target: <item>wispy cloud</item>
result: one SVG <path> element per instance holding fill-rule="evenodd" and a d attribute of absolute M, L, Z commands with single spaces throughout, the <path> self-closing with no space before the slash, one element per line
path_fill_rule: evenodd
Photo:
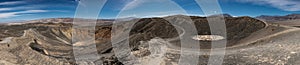
<path fill-rule="evenodd" d="M 67 12 L 69 11 L 61 10 L 44 10 L 44 8 L 49 7 L 50 7 L 50 5 L 34 4 L 29 4 L 31 5 L 26 4 L 21 6 L 19 5 L 11 7 L 6 7 L 0 8 L 0 19 L 6 18 L 10 18 L 18 16 L 24 16 L 29 14 L 33 15 L 31 14 L 39 14 L 45 12 Z M 12 5 L 26 3 L 26 2 L 29 3 L 31 2 L 25 1 L 11 1 L 9 2 L 0 2 L 0 6 L 3 5 Z"/>
<path fill-rule="evenodd" d="M 168 16 L 172 15 L 187 14 L 184 10 L 177 6 L 180 6 L 172 1 L 168 0 L 134 0 L 130 2 L 128 2 L 128 3 L 124 8 L 122 12 L 118 16 L 119 18 L 134 17 L 144 18 L 153 17 L 161 17 Z"/>
<path fill-rule="evenodd" d="M 125 10 L 133 9 L 146 3 L 151 3 L 160 2 L 164 2 L 168 0 L 132 0 L 131 2 L 127 2 L 129 3 L 125 6 Z"/>
<path fill-rule="evenodd" d="M 0 19 L 5 18 L 9 18 L 13 17 L 20 16 L 23 14 L 29 14 L 36 13 L 49 12 L 48 10 L 28 10 L 24 11 L 12 12 L 4 13 L 0 13 Z"/>
<path fill-rule="evenodd" d="M 300 3 L 299 5 L 300 1 L 300 0 L 236 0 L 240 2 L 245 2 L 257 4 L 262 5 L 269 5 L 273 7 L 281 9 L 287 11 L 300 11 Z"/>
<path fill-rule="evenodd" d="M 28 10 L 35 9 L 39 9 L 41 7 L 37 7 L 27 6 L 20 6 L 18 7 L 3 8 L 0 8 L 0 13 L 2 11 L 6 11 L 19 10 Z"/>
<path fill-rule="evenodd" d="M 23 1 L 11 1 L 7 2 L 0 2 L 0 5 L 12 5 L 26 3 Z"/>
<path fill-rule="evenodd" d="M 133 0 L 131 3 L 130 1 L 126 7 L 125 5 L 125 9 L 128 10 L 128 9 L 132 9 L 146 2 L 148 0 Z"/>
<path fill-rule="evenodd" d="M 72 15 L 73 10 L 75 10 L 76 6 L 78 3 L 74 2 L 74 0 L 17 0 L 19 1 L 13 0 L 2 0 L 4 1 L 0 1 L 0 21 L 12 21 L 21 19 L 24 20 L 34 19 L 29 17 L 33 16 L 32 17 L 44 15 L 48 15 L 47 16 L 39 17 L 36 18 L 45 18 L 64 17 L 68 16 L 72 17 L 73 13 Z M 51 15 L 48 14 L 51 13 Z"/>
<path fill-rule="evenodd" d="M 12 8 L 0 8 L 0 11 L 5 11 L 14 10 Z"/>

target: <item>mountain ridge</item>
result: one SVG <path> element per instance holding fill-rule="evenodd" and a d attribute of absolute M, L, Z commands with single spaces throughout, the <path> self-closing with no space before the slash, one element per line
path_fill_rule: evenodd
<path fill-rule="evenodd" d="M 263 15 L 255 17 L 255 18 L 268 22 L 277 22 L 291 20 L 300 19 L 300 14 L 287 14 L 289 15 L 281 16 L 275 16 L 267 15 Z"/>

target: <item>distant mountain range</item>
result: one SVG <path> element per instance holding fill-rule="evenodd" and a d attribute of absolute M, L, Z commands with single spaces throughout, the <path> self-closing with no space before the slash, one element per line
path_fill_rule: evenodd
<path fill-rule="evenodd" d="M 95 21 L 94 19 L 90 19 L 76 18 L 48 18 L 44 19 L 30 20 L 26 21 L 26 20 L 19 21 L 15 21 L 7 23 L 2 23 L 2 24 L 17 25 L 29 23 L 73 23 L 73 20 L 80 21 L 88 22 L 91 21 Z M 110 23 L 116 21 L 114 20 L 121 21 L 129 21 L 134 19 L 138 19 L 139 18 L 129 17 L 128 18 L 124 18 L 112 19 L 97 19 L 97 23 Z"/>
<path fill-rule="evenodd" d="M 300 14 L 288 14 L 290 15 L 282 16 L 276 16 L 262 15 L 254 18 L 256 18 L 260 20 L 262 20 L 268 22 L 277 22 L 284 21 L 293 20 L 300 19 Z"/>
<path fill-rule="evenodd" d="M 8 24 L 13 24 L 11 25 L 18 24 L 33 23 L 72 23 L 73 21 L 73 19 L 75 19 L 81 21 L 95 21 L 91 19 L 89 19 L 73 18 L 49 18 L 47 19 L 30 20 L 29 21 L 21 20 L 24 22 L 18 21 L 19 22 L 15 22 L 5 23 Z M 296 20 L 300 20 L 300 14 L 288 14 L 290 15 L 281 16 L 277 16 L 265 15 L 258 16 L 256 17 L 252 17 L 266 22 L 280 22 L 285 21 Z M 97 19 L 97 23 L 110 23 L 117 20 L 118 21 L 128 21 L 136 19 L 140 19 L 141 18 L 129 17 L 128 18 L 124 18 L 112 19 Z M 211 15 L 206 17 L 211 17 L 222 16 L 232 18 L 233 16 L 229 14 L 219 14 L 215 15 Z M 172 16 L 177 16 L 175 15 L 174 15 Z M 186 16 L 185 14 L 184 16 Z"/>

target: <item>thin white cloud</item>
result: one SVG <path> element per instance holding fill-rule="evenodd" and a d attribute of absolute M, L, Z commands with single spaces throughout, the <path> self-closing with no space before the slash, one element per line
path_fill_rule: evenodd
<path fill-rule="evenodd" d="M 185 13 L 185 10 L 181 9 L 179 5 L 174 2 L 170 0 L 134 0 L 130 2 L 124 7 L 124 8 L 122 12 L 118 15 L 119 18 L 134 17 L 140 18 L 157 17 L 163 17 L 173 15 L 180 15 L 180 14 L 184 15 L 188 13 Z"/>
<path fill-rule="evenodd" d="M 15 12 L 20 14 L 29 13 L 35 13 L 46 12 L 50 12 L 47 10 L 27 10 L 25 11 Z"/>
<path fill-rule="evenodd" d="M 257 4 L 262 5 L 269 5 L 273 7 L 287 11 L 300 11 L 300 0 L 236 0 L 240 2 L 245 2 Z"/>
<path fill-rule="evenodd" d="M 17 14 L 13 12 L 11 13 L 0 13 L 0 19 L 4 18 L 8 18 L 17 16 L 19 15 L 15 15 Z"/>
<path fill-rule="evenodd" d="M 132 2 L 128 3 L 128 4 L 125 8 L 125 10 L 132 9 L 138 6 L 139 5 L 140 5 L 146 2 L 148 0 L 133 0 Z"/>
<path fill-rule="evenodd" d="M 12 1 L 8 2 L 0 2 L 0 5 L 12 5 L 26 3 L 23 1 Z"/>
<path fill-rule="evenodd" d="M 6 11 L 13 10 L 13 8 L 0 8 L 0 11 Z"/>
<path fill-rule="evenodd" d="M 23 6 L 10 7 L 4 8 L 0 8 L 0 12 L 3 11 L 7 11 L 20 10 L 30 10 L 39 9 L 47 7 L 48 6 L 42 5 L 25 5 Z"/>
<path fill-rule="evenodd" d="M 169 0 L 132 0 L 130 3 L 129 1 L 127 5 L 126 5 L 124 10 L 126 10 L 133 9 L 146 3 L 160 2 L 164 2 Z"/>
<path fill-rule="evenodd" d="M 23 14 L 29 14 L 36 13 L 49 12 L 48 10 L 26 10 L 26 11 L 12 12 L 4 13 L 0 13 L 0 19 L 7 18 L 16 17 L 17 16 L 21 16 Z"/>
<path fill-rule="evenodd" d="M 35 7 L 28 7 L 20 6 L 22 7 L 17 7 L 5 8 L 0 8 L 0 12 L 3 11 L 7 11 L 18 10 L 22 10 L 35 9 Z"/>

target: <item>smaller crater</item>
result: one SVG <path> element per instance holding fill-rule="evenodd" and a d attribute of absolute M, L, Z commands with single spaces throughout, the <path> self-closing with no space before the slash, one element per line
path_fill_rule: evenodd
<path fill-rule="evenodd" d="M 33 41 L 35 42 L 30 43 L 29 46 L 30 48 L 42 54 L 46 55 L 46 54 L 42 48 L 42 46 L 38 44 L 36 40 Z"/>
<path fill-rule="evenodd" d="M 37 45 L 33 43 L 32 43 L 28 46 L 30 46 L 30 48 L 38 52 L 46 55 L 43 50 L 44 49 L 40 48 L 40 45 Z"/>

